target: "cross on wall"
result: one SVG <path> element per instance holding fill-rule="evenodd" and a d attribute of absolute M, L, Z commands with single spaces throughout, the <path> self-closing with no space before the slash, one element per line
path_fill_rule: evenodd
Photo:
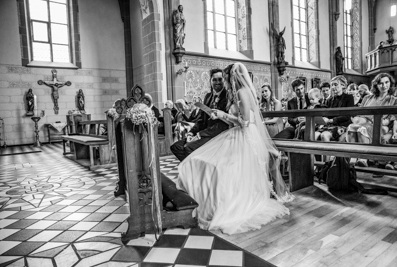
<path fill-rule="evenodd" d="M 51 70 L 52 76 L 52 81 L 47 81 L 39 80 L 38 83 L 39 85 L 43 85 L 43 84 L 51 88 L 52 90 L 52 98 L 54 102 L 54 110 L 55 114 L 58 114 L 59 108 L 58 104 L 59 94 L 59 88 L 60 88 L 66 85 L 66 86 L 70 86 L 72 83 L 69 81 L 65 82 L 61 82 L 57 80 L 57 70 L 53 69 Z"/>

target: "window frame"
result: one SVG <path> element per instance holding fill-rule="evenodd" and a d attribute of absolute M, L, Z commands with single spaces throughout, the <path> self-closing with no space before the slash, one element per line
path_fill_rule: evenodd
<path fill-rule="evenodd" d="M 311 63 L 309 61 L 309 37 L 308 32 L 309 34 L 308 23 L 308 4 L 307 0 L 304 0 L 305 4 L 305 7 L 303 8 L 300 5 L 300 0 L 297 1 L 298 5 L 294 5 L 294 0 L 292 0 L 292 26 L 293 30 L 294 50 L 294 59 L 298 61 Z M 305 24 L 306 31 L 306 35 L 302 35 L 300 26 L 302 22 Z M 300 9 L 305 9 L 305 21 L 301 21 L 301 14 Z M 294 6 L 298 7 L 299 19 L 295 18 L 294 10 Z M 306 48 L 302 48 L 302 36 L 305 36 Z M 302 61 L 302 50 L 306 50 L 306 59 Z M 295 20 L 297 20 L 299 24 L 299 25 L 298 33 L 295 28 Z M 297 45 L 297 41 L 295 37 L 295 34 L 299 35 L 299 45 Z M 296 49 L 299 49 L 299 61 L 297 58 L 296 53 Z"/>
<path fill-rule="evenodd" d="M 206 37 L 208 41 L 209 39 L 209 32 L 212 31 L 213 33 L 214 47 L 209 47 L 209 42 L 206 43 L 208 43 L 208 47 L 212 49 L 221 49 L 229 51 L 239 51 L 239 47 L 238 43 L 239 37 L 238 33 L 237 10 L 237 1 L 233 0 L 234 4 L 234 8 L 235 12 L 234 17 L 232 17 L 226 14 L 226 1 L 228 0 L 222 0 L 224 5 L 224 13 L 217 13 L 215 10 L 215 1 L 221 1 L 219 0 L 211 0 L 212 4 L 212 11 L 209 11 L 208 8 L 207 4 L 208 4 L 207 0 L 205 2 L 205 9 L 206 17 L 205 15 L 206 31 Z M 216 30 L 216 14 L 222 15 L 224 18 L 225 32 L 222 32 L 223 33 L 225 34 L 225 49 L 217 47 L 217 32 L 221 32 L 221 31 Z M 234 18 L 235 22 L 235 34 L 230 33 L 228 33 L 227 21 L 227 17 Z M 236 39 L 235 45 L 236 49 L 237 50 L 229 50 L 229 45 L 228 36 L 229 34 L 231 35 L 235 35 Z M 209 13 L 212 13 L 213 29 L 211 30 L 209 29 L 208 22 L 208 17 Z"/>
<path fill-rule="evenodd" d="M 52 46 L 57 43 L 51 43 L 51 21 L 43 21 L 32 19 L 30 17 L 29 0 L 17 0 L 19 16 L 19 22 L 21 45 L 22 65 L 28 67 L 60 68 L 64 68 L 77 69 L 82 67 L 81 60 L 80 35 L 79 29 L 78 6 L 78 0 L 66 0 L 67 10 L 67 17 L 69 56 L 70 62 L 42 61 L 33 60 L 33 28 L 32 23 L 35 21 L 42 23 L 47 23 L 48 37 L 48 42 L 43 42 L 51 45 L 51 60 L 53 60 L 53 52 Z M 50 1 L 46 0 L 47 4 L 48 12 L 51 12 L 49 7 Z M 50 13 L 48 15 L 50 18 Z"/>
<path fill-rule="evenodd" d="M 347 0 L 345 0 L 343 2 L 343 36 L 344 56 L 344 65 L 345 69 L 353 69 L 353 29 L 352 12 L 353 8 L 352 7 L 353 3 L 352 0 L 347 1 L 351 1 L 351 9 L 349 10 L 345 9 Z M 350 22 L 350 24 L 347 24 L 347 16 L 349 16 Z M 347 34 L 347 30 L 349 26 L 350 30 L 350 35 Z M 350 47 L 348 44 L 348 39 L 350 39 Z M 349 51 L 350 53 L 350 58 L 349 55 Z"/>

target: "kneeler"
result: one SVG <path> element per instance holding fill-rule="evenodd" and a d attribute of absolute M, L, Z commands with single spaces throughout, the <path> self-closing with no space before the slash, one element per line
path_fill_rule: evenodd
<path fill-rule="evenodd" d="M 178 211 L 190 209 L 194 209 L 194 208 L 198 207 L 198 203 L 191 197 L 185 192 L 177 189 L 175 183 L 162 173 L 161 174 L 161 179 L 163 198 L 163 205 L 164 209 L 169 210 L 174 210 Z M 172 207 L 168 207 L 170 206 L 166 204 L 170 202 L 172 205 Z"/>

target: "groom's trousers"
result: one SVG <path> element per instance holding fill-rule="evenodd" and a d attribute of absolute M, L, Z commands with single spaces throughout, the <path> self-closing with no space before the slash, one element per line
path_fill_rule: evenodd
<path fill-rule="evenodd" d="M 181 161 L 182 161 L 195 150 L 197 149 L 213 138 L 208 137 L 204 137 L 200 139 L 195 141 L 190 142 L 186 142 L 186 139 L 182 140 L 176 142 L 170 147 L 173 154 Z"/>

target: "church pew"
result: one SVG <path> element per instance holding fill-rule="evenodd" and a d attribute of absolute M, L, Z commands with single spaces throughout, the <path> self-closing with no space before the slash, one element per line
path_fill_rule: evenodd
<path fill-rule="evenodd" d="M 314 155 L 323 155 L 356 158 L 362 158 L 375 160 L 396 161 L 397 157 L 397 146 L 385 144 L 381 144 L 381 131 L 380 133 L 381 119 L 383 114 L 397 114 L 397 106 L 386 107 L 365 107 L 322 109 L 302 110 L 274 111 L 263 113 L 267 117 L 297 117 L 302 116 L 306 118 L 305 136 L 305 140 L 297 140 L 273 139 L 279 150 L 286 152 L 288 157 L 289 180 L 291 191 L 298 190 L 314 184 Z M 323 142 L 314 140 L 315 130 L 315 125 L 314 121 L 315 117 L 330 116 L 338 116 L 348 114 L 349 116 L 364 115 L 374 115 L 374 129 L 380 129 L 377 131 L 373 130 L 373 140 L 371 144 L 348 143 L 340 142 Z"/>
<path fill-rule="evenodd" d="M 87 167 L 90 169 L 97 169 L 101 167 L 110 167 L 116 165 L 116 159 L 114 156 L 113 146 L 115 142 L 115 137 L 112 133 L 113 123 L 110 119 L 105 120 L 89 120 L 77 121 L 76 129 L 76 133 L 62 136 L 63 146 L 63 154 L 66 156 L 72 154 L 68 157 L 82 165 Z M 66 148 L 66 142 L 69 142 L 69 152 Z M 109 129 L 111 133 L 109 136 Z"/>

